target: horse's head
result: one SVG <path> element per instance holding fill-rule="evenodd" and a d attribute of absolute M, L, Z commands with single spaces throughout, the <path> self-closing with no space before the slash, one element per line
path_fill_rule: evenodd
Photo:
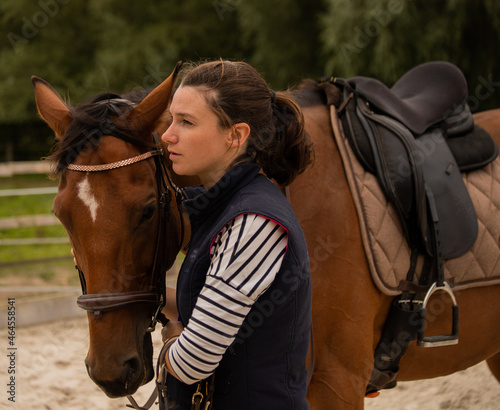
<path fill-rule="evenodd" d="M 58 193 L 54 201 L 53 210 L 66 229 L 75 254 L 85 294 L 79 298 L 79 305 L 88 311 L 90 346 L 85 362 L 90 376 L 111 398 L 130 394 L 153 377 L 151 336 L 148 331 L 155 313 L 164 301 L 163 291 L 165 270 L 172 265 L 181 246 L 181 231 L 182 219 L 176 201 L 176 192 L 165 170 L 163 153 L 154 137 L 155 133 L 161 135 L 168 125 L 167 110 L 180 63 L 171 76 L 139 102 L 131 101 L 112 94 L 104 94 L 79 107 L 68 107 L 49 84 L 39 78 L 33 77 L 38 112 L 56 134 L 57 143 L 54 152 L 49 158 L 53 163 L 54 171 L 60 178 Z"/>

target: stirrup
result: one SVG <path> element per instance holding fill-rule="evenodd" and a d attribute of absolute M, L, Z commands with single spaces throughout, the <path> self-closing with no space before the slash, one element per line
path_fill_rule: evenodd
<path fill-rule="evenodd" d="M 459 318 L 458 313 L 458 307 L 456 299 L 449 285 L 445 280 L 441 286 L 436 283 L 438 282 L 433 283 L 425 296 L 421 310 L 421 325 L 418 334 L 417 344 L 422 347 L 435 347 L 448 346 L 458 344 L 458 322 Z M 452 333 L 448 335 L 425 336 L 425 329 L 426 307 L 431 296 L 437 291 L 443 291 L 449 295 L 452 301 Z"/>

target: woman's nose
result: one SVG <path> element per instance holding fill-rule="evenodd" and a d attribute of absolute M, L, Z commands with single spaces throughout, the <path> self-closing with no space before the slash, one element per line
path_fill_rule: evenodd
<path fill-rule="evenodd" d="M 161 137 L 162 141 L 168 144 L 173 144 L 177 142 L 177 138 L 174 133 L 172 125 L 163 133 L 163 134 Z"/>

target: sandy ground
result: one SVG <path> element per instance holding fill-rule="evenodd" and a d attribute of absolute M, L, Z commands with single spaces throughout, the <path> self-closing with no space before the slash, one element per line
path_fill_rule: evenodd
<path fill-rule="evenodd" d="M 110 399 L 88 378 L 83 361 L 88 347 L 88 332 L 86 318 L 81 318 L 16 329 L 15 392 L 15 403 L 8 401 L 9 367 L 12 363 L 7 359 L 8 337 L 6 329 L 0 330 L 0 339 L 2 348 L 0 366 L 1 385 L 0 394 L 0 409 L 18 409 L 87 410 L 92 409 L 103 410 L 126 409 L 127 399 Z M 465 371 L 446 377 L 423 381 L 400 383 L 396 389 L 385 391 L 376 399 L 365 399 L 367 410 L 413 409 L 436 410 L 440 409 L 495 410 L 500 408 L 500 386 L 491 374 L 484 362 Z M 136 396 L 141 405 L 153 390 L 152 385 L 142 387 Z M 155 345 L 159 346 L 159 329 L 155 333 Z"/>

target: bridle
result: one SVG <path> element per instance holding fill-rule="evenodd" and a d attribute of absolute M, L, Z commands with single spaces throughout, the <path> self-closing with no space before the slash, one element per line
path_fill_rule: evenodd
<path fill-rule="evenodd" d="M 159 141 L 156 131 L 153 136 L 157 148 L 142 154 L 116 162 L 96 165 L 84 165 L 68 164 L 67 169 L 71 171 L 84 172 L 102 172 L 130 165 L 150 158 L 154 158 L 156 170 L 155 176 L 158 199 L 159 216 L 158 221 L 158 230 L 151 280 L 148 291 L 134 291 L 119 293 L 108 293 L 88 294 L 85 278 L 81 269 L 77 266 L 83 294 L 77 298 L 77 303 L 80 308 L 93 313 L 98 319 L 105 312 L 114 310 L 134 304 L 145 304 L 157 306 L 146 332 L 153 332 L 158 321 L 164 325 L 169 321 L 161 311 L 166 304 L 166 284 L 167 254 L 166 250 L 168 225 L 170 218 L 170 203 L 172 199 L 172 192 L 174 192 L 179 212 L 182 213 L 182 204 L 183 196 L 181 191 L 173 182 L 162 159 L 164 153 Z M 179 247 L 181 247 L 184 239 L 184 222 L 181 214 L 181 231 Z"/>

